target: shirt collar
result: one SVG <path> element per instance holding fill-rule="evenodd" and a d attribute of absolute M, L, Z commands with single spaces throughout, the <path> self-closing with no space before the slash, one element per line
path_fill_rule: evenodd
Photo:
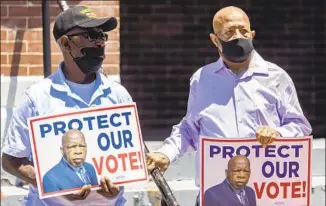
<path fill-rule="evenodd" d="M 252 73 L 268 75 L 268 68 L 265 60 L 254 50 L 253 49 L 252 56 L 252 57 L 250 61 L 248 71 Z M 216 63 L 214 73 L 216 73 L 221 70 L 223 69 L 227 69 L 227 67 L 224 62 L 222 58 L 220 57 Z"/>
<path fill-rule="evenodd" d="M 253 72 L 254 73 L 259 74 L 263 74 L 268 75 L 268 67 L 266 62 L 254 49 L 253 53 L 252 58 L 249 64 L 249 70 Z"/>
<path fill-rule="evenodd" d="M 64 63 L 62 60 L 58 66 L 57 72 L 54 74 L 52 82 L 52 87 L 57 90 L 63 92 L 71 93 L 70 87 L 67 84 L 65 80 L 66 79 L 62 70 L 63 64 Z M 112 82 L 111 81 L 107 81 L 107 78 L 102 74 L 98 71 L 96 74 L 95 86 L 96 90 L 98 89 L 103 90 L 107 89 L 111 86 Z"/>

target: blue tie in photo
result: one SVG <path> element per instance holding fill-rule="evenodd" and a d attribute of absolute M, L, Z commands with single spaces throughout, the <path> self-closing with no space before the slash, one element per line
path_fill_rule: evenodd
<path fill-rule="evenodd" d="M 90 180 L 87 174 L 86 173 L 86 172 L 84 168 L 80 168 L 79 171 L 79 173 L 84 184 L 90 184 Z"/>
<path fill-rule="evenodd" d="M 245 194 L 244 191 L 245 190 L 241 190 L 239 193 L 240 198 L 241 202 L 242 205 L 245 206 L 249 205 Z"/>

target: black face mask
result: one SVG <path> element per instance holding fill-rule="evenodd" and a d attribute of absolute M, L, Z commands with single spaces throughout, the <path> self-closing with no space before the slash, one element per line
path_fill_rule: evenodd
<path fill-rule="evenodd" d="M 83 47 L 85 48 L 81 48 L 82 57 L 77 57 L 73 58 L 73 59 L 83 73 L 86 75 L 97 72 L 101 67 L 105 56 L 105 48 L 103 47 Z"/>
<path fill-rule="evenodd" d="M 254 48 L 253 47 L 252 39 L 248 38 L 237 38 L 239 39 L 234 39 L 230 41 L 226 42 L 223 41 L 219 39 L 223 49 L 222 55 L 228 60 L 231 62 L 238 63 L 243 62 L 246 60 L 247 60 Z"/>

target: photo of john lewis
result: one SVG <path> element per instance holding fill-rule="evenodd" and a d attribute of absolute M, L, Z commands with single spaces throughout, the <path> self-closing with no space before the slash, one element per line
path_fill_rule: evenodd
<path fill-rule="evenodd" d="M 87 146 L 84 134 L 78 130 L 73 129 L 68 131 L 62 136 L 61 151 L 62 157 L 59 163 L 49 170 L 43 177 L 43 189 L 45 193 L 58 191 L 63 190 L 83 187 L 85 185 L 98 185 L 98 181 L 96 173 L 94 168 L 90 163 L 85 162 L 87 153 Z"/>
<path fill-rule="evenodd" d="M 238 155 L 231 158 L 228 162 L 227 168 L 225 171 L 226 178 L 223 182 L 212 187 L 205 191 L 204 196 L 204 206 L 256 206 L 256 196 L 254 191 L 251 187 L 247 186 L 250 177 L 251 171 L 250 166 L 250 162 L 248 158 L 242 155 Z"/>

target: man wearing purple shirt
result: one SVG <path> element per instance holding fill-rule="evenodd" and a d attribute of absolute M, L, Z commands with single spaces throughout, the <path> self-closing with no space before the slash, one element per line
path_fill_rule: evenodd
<path fill-rule="evenodd" d="M 311 126 L 304 115 L 301 108 L 293 82 L 289 75 L 281 68 L 274 64 L 265 60 L 254 50 L 252 42 L 256 32 L 251 30 L 249 19 L 245 12 L 238 8 L 230 6 L 219 10 L 215 15 L 213 21 L 214 33 L 209 34 L 221 57 L 217 61 L 204 66 L 196 71 L 191 78 L 187 112 L 185 116 L 180 123 L 174 126 L 170 137 L 165 140 L 163 146 L 157 151 L 147 155 L 147 161 L 149 172 L 156 166 L 164 171 L 168 168 L 169 164 L 185 153 L 190 145 L 196 150 L 199 146 L 200 135 L 219 138 L 249 138 L 256 137 L 258 142 L 265 146 L 273 142 L 276 137 L 299 137 L 311 134 Z M 199 155 L 197 151 L 196 159 L 196 185 L 199 186 L 199 173 L 200 169 Z"/>

